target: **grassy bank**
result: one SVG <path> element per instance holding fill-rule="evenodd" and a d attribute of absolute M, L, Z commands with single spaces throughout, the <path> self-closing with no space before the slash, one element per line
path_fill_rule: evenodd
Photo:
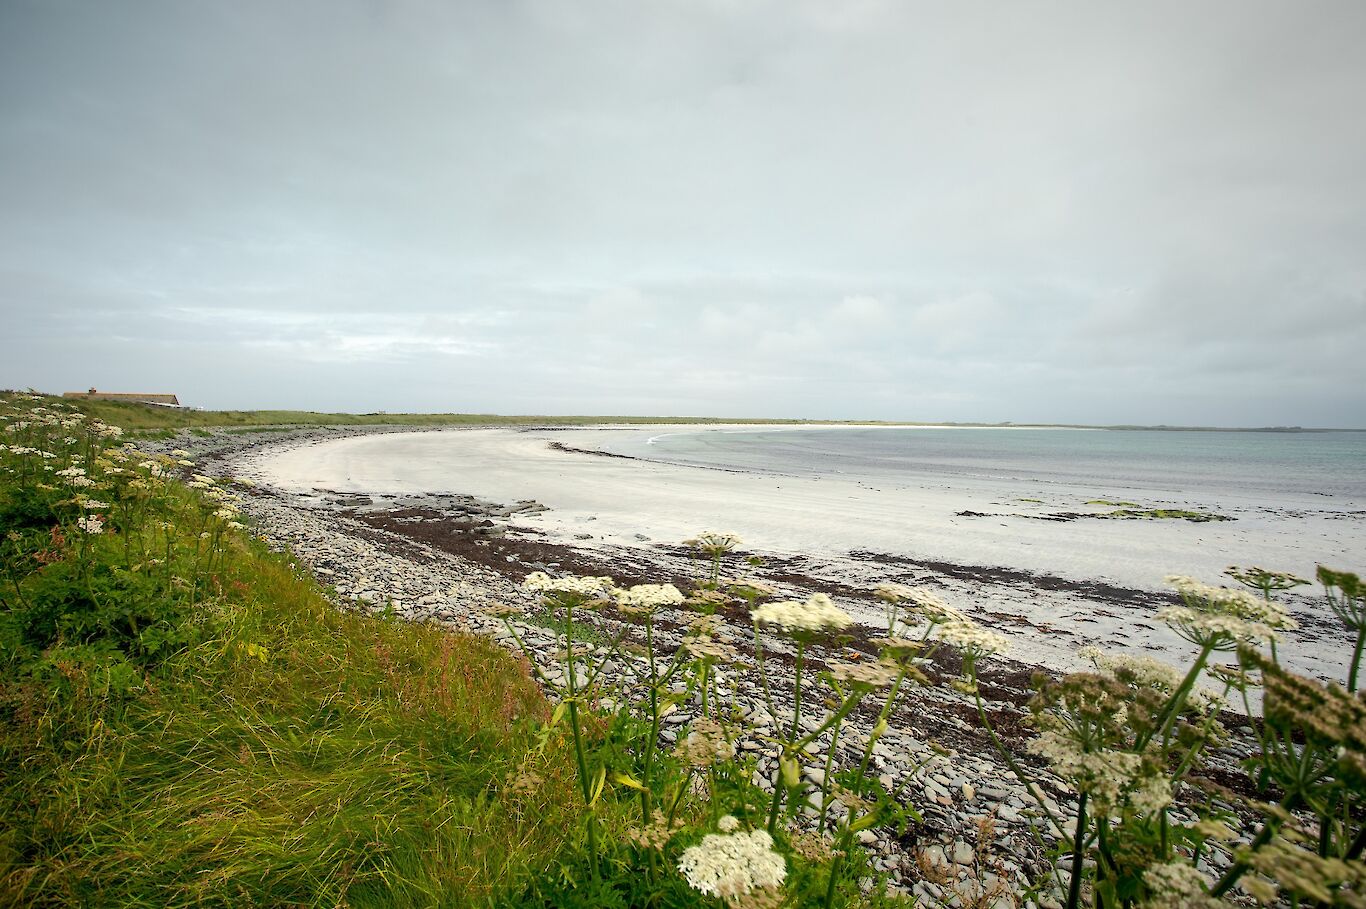
<path fill-rule="evenodd" d="M 189 489 L 172 477 L 193 467 L 101 449 L 113 431 L 63 414 L 26 412 L 0 452 L 0 527 L 5 551 L 0 599 L 0 906 L 342 905 L 363 906 L 484 905 L 510 899 L 574 846 L 575 788 L 557 736 L 537 750 L 547 704 L 519 662 L 483 639 L 337 609 L 282 555 L 272 554 L 240 528 L 227 489 Z M 533 789 L 509 783 L 532 769 L 541 780 Z"/>
<path fill-rule="evenodd" d="M 721 423 L 764 424 L 792 424 L 824 421 L 668 416 L 652 417 L 600 415 L 562 416 L 437 413 L 327 413 L 291 410 L 192 410 L 115 401 L 51 398 L 67 403 L 86 416 L 133 431 L 164 429 L 263 426 L 341 426 L 376 425 L 445 426 L 486 425 L 557 425 L 570 426 L 604 424 L 712 424 Z"/>
<path fill-rule="evenodd" d="M 553 711 L 523 662 L 483 638 L 336 607 L 287 554 L 273 553 L 245 527 L 235 484 L 200 475 L 182 451 L 155 457 L 122 442 L 122 430 L 50 398 L 0 395 L 0 816 L 0 906 L 444 906 L 541 907 L 719 906 L 677 872 L 680 853 L 717 825 L 720 794 L 743 812 L 758 812 L 751 766 L 730 765 L 705 772 L 714 800 L 698 795 L 697 747 L 689 737 L 680 756 L 660 754 L 640 772 L 634 743 L 660 727 L 594 709 L 595 697 L 571 689 Z M 783 855 L 766 847 L 755 853 L 788 880 L 788 905 L 813 905 L 837 891 L 843 905 L 885 905 L 860 899 L 852 876 L 830 883 L 829 856 L 802 859 L 782 832 Z M 645 797 L 636 776 L 660 781 L 657 802 Z"/>

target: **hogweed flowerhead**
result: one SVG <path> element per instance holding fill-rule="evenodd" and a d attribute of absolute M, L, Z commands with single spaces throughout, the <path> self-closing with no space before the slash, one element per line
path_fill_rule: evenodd
<path fill-rule="evenodd" d="M 1183 605 L 1162 607 L 1155 617 L 1164 622 L 1183 638 L 1199 646 L 1216 651 L 1232 651 L 1239 643 L 1255 641 L 1275 641 L 1280 630 L 1291 630 L 1299 627 L 1283 606 L 1265 597 L 1259 597 L 1246 590 L 1206 584 L 1187 576 L 1169 576 L 1166 580 L 1180 595 Z"/>
<path fill-rule="evenodd" d="M 707 664 L 734 664 L 740 662 L 740 654 L 734 647 L 724 642 L 707 638 L 686 638 L 683 643 L 683 647 L 695 658 Z"/>
<path fill-rule="evenodd" d="M 635 584 L 628 589 L 615 591 L 613 595 L 624 611 L 630 611 L 634 614 L 650 613 L 660 608 L 681 605 L 686 597 L 672 584 Z"/>
<path fill-rule="evenodd" d="M 745 896 L 752 891 L 781 887 L 787 873 L 785 858 L 773 849 L 773 838 L 764 830 L 706 835 L 700 844 L 685 849 L 677 867 L 689 885 L 701 893 L 730 900 Z"/>
<path fill-rule="evenodd" d="M 524 589 L 545 594 L 566 594 L 586 598 L 603 598 L 612 591 L 612 579 L 607 576 L 570 576 L 558 578 L 552 578 L 544 572 L 532 572 L 523 582 Z"/>
<path fill-rule="evenodd" d="M 652 809 L 650 822 L 642 827 L 628 829 L 625 835 L 628 841 L 643 849 L 662 851 L 676 832 L 684 826 L 682 819 L 677 819 L 670 823 L 665 815 L 659 808 Z"/>
<path fill-rule="evenodd" d="M 1257 566 L 1244 567 L 1230 566 L 1224 570 L 1224 574 L 1252 589 L 1261 591 L 1267 596 L 1271 590 L 1287 590 L 1297 586 L 1308 585 L 1309 581 L 1287 572 L 1274 571 Z"/>
<path fill-rule="evenodd" d="M 873 587 L 873 597 L 892 603 L 897 603 L 911 599 L 915 594 L 915 589 L 906 585 L 890 582 L 880 582 Z"/>
<path fill-rule="evenodd" d="M 879 661 L 871 663 L 833 663 L 828 671 L 832 679 L 855 689 L 868 691 L 889 686 L 894 682 L 900 673 L 900 669 L 895 663 Z"/>
<path fill-rule="evenodd" d="M 1149 898 L 1143 902 L 1144 909 L 1209 909 L 1225 905 L 1222 901 L 1210 896 L 1207 889 L 1209 882 L 1193 865 L 1187 862 L 1177 861 L 1152 865 L 1143 872 L 1143 881 L 1149 892 Z"/>
<path fill-rule="evenodd" d="M 907 599 L 912 609 L 932 625 L 950 622 L 959 622 L 968 621 L 967 616 L 959 610 L 947 604 L 934 593 L 926 588 L 922 587 L 909 588 Z"/>
<path fill-rule="evenodd" d="M 81 519 L 77 523 L 78 529 L 89 535 L 97 535 L 103 533 L 104 529 L 104 525 L 100 517 L 95 515 L 90 515 Z"/>
<path fill-rule="evenodd" d="M 776 626 L 789 635 L 811 634 L 841 630 L 852 623 L 852 617 L 834 604 L 827 594 L 817 593 L 810 596 L 805 602 L 785 601 L 766 603 L 753 610 L 750 617 L 756 625 Z"/>
<path fill-rule="evenodd" d="M 700 717 L 693 722 L 689 734 L 676 748 L 676 754 L 683 763 L 693 768 L 703 768 L 711 766 L 718 762 L 727 761 L 735 756 L 734 747 L 727 738 L 724 727 L 716 721 L 705 717 Z"/>
<path fill-rule="evenodd" d="M 1002 654 L 1009 648 L 1008 639 L 1002 635 L 984 628 L 969 620 L 962 619 L 945 622 L 938 627 L 937 632 L 938 639 L 955 647 L 964 652 L 965 656 L 980 657 Z"/>
<path fill-rule="evenodd" d="M 775 595 L 778 590 L 775 586 L 763 580 L 749 577 L 743 577 L 724 580 L 721 585 L 733 594 L 747 600 L 753 600 Z"/>
<path fill-rule="evenodd" d="M 1183 680 L 1183 675 L 1176 667 L 1146 655 L 1107 653 L 1093 646 L 1080 649 L 1079 654 L 1091 661 L 1098 671 L 1112 677 L 1133 689 L 1137 698 L 1151 692 L 1150 702 L 1163 701 L 1179 688 Z M 1195 688 L 1187 695 L 1187 704 L 1203 712 L 1217 707 L 1219 702 L 1215 694 L 1202 688 Z"/>
<path fill-rule="evenodd" d="M 1366 624 L 1366 587 L 1355 573 L 1334 571 L 1321 565 L 1317 567 L 1316 576 L 1323 586 L 1331 609 L 1352 630 L 1360 631 Z"/>
<path fill-rule="evenodd" d="M 713 557 L 718 557 L 737 548 L 742 542 L 741 538 L 734 533 L 719 531 L 704 531 L 693 538 L 685 541 L 684 545 L 694 548 Z"/>

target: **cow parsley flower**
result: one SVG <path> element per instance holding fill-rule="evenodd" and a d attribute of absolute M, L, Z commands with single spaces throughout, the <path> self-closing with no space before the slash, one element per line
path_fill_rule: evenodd
<path fill-rule="evenodd" d="M 642 612 L 651 612 L 662 607 L 675 606 L 684 602 L 685 596 L 672 584 L 642 584 L 633 586 L 625 590 L 617 590 L 614 595 L 618 603 L 624 608 Z"/>
<path fill-rule="evenodd" d="M 965 619 L 944 622 L 938 629 L 939 639 L 964 651 L 981 656 L 1005 653 L 1008 648 L 1008 641 L 1006 637 Z"/>
<path fill-rule="evenodd" d="M 886 687 L 894 682 L 899 671 L 895 664 L 880 661 L 878 662 L 857 664 L 841 662 L 833 663 L 829 670 L 831 677 L 838 681 L 857 688 L 873 689 Z"/>
<path fill-rule="evenodd" d="M 893 603 L 911 599 L 915 592 L 914 588 L 904 585 L 891 582 L 880 582 L 873 587 L 873 594 L 876 598 L 885 600 Z"/>
<path fill-rule="evenodd" d="M 695 548 L 712 555 L 720 555 L 737 548 L 742 542 L 741 538 L 734 533 L 719 531 L 704 531 L 692 539 L 685 541 L 685 545 Z"/>
<path fill-rule="evenodd" d="M 815 593 L 804 602 L 784 601 L 762 604 L 751 613 L 753 623 L 778 626 L 787 633 L 811 633 L 842 629 L 852 623 L 852 616 L 835 606 L 829 597 L 822 593 Z"/>
<path fill-rule="evenodd" d="M 565 593 L 591 597 L 600 596 L 612 591 L 612 579 L 607 576 L 571 576 L 554 579 L 543 572 L 532 572 L 523 582 L 524 589 L 546 593 Z"/>
<path fill-rule="evenodd" d="M 955 608 L 950 606 L 929 590 L 923 587 L 910 588 L 907 598 L 912 605 L 915 611 L 922 615 L 925 619 L 934 624 L 952 622 L 967 621 L 967 616 Z"/>
<path fill-rule="evenodd" d="M 1186 606 L 1200 612 L 1222 614 L 1267 626 L 1274 630 L 1292 630 L 1299 627 L 1282 605 L 1265 597 L 1255 595 L 1247 590 L 1206 584 L 1190 577 L 1173 575 L 1166 578 L 1166 582 L 1179 593 Z"/>
<path fill-rule="evenodd" d="M 756 889 L 775 888 L 781 885 L 787 874 L 786 864 L 782 855 L 773 850 L 773 838 L 764 830 L 723 834 L 707 834 L 700 844 L 686 849 L 677 866 L 690 886 L 704 894 L 730 899 L 742 896 Z"/>

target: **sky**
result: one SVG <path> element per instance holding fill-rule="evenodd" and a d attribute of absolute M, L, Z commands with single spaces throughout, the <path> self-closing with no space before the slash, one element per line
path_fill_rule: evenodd
<path fill-rule="evenodd" d="M 257 2 L 0 0 L 0 388 L 174 392 L 197 407 L 1186 425 L 1366 427 L 1366 5 L 1358 0 L 918 3 L 869 0 L 514 0 Z"/>

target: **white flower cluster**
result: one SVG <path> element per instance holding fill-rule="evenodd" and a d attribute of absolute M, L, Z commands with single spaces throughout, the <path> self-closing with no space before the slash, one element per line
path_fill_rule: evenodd
<path fill-rule="evenodd" d="M 89 535 L 95 535 L 103 533 L 104 529 L 104 525 L 100 517 L 95 515 L 90 515 L 81 519 L 77 523 L 77 528 Z"/>
<path fill-rule="evenodd" d="M 1078 790 L 1090 794 L 1096 813 L 1112 814 L 1126 797 L 1131 807 L 1143 814 L 1155 813 L 1171 803 L 1172 797 L 1170 781 L 1162 775 L 1146 772 L 1142 756 L 1128 752 L 1108 750 L 1084 751 L 1075 739 L 1063 731 L 1045 730 L 1027 744 L 1028 752 L 1044 757 L 1060 777 Z"/>
<path fill-rule="evenodd" d="M 773 850 L 773 838 L 764 830 L 706 835 L 700 844 L 684 850 L 677 867 L 691 887 L 705 894 L 730 900 L 760 888 L 775 888 L 781 885 L 787 874 L 786 864 L 782 855 Z"/>
<path fill-rule="evenodd" d="M 1247 590 L 1206 584 L 1190 577 L 1173 575 L 1166 578 L 1166 583 L 1179 593 L 1187 605 L 1198 610 L 1225 614 L 1264 625 L 1277 630 L 1292 630 L 1299 627 L 1282 605 Z"/>
<path fill-rule="evenodd" d="M 1151 865 L 1143 874 L 1143 882 L 1152 892 L 1152 897 L 1142 904 L 1149 909 L 1202 909 L 1206 907 L 1225 906 L 1224 902 L 1208 895 L 1207 888 L 1209 880 L 1188 862 L 1177 861 L 1169 863 Z"/>
<path fill-rule="evenodd" d="M 721 531 L 704 531 L 692 539 L 685 541 L 685 545 L 689 545 L 707 552 L 718 553 L 728 552 L 738 547 L 743 542 L 737 534 Z"/>
<path fill-rule="evenodd" d="M 1177 690 L 1183 680 L 1182 673 L 1175 667 L 1147 655 L 1115 654 L 1106 653 L 1091 645 L 1080 650 L 1080 655 L 1090 660 L 1099 672 L 1112 676 L 1124 674 L 1132 676 L 1135 686 L 1153 689 L 1162 694 L 1169 695 Z M 1202 710 L 1217 705 L 1217 696 L 1205 689 L 1195 688 L 1188 697 L 1188 703 Z"/>
<path fill-rule="evenodd" d="M 524 589 L 546 593 L 567 593 L 585 596 L 599 596 L 609 593 L 612 589 L 612 578 L 605 576 L 572 576 L 560 578 L 553 578 L 543 572 L 532 572 L 523 582 Z"/>
<path fill-rule="evenodd" d="M 1002 635 L 984 628 L 964 618 L 945 622 L 937 628 L 937 637 L 946 643 L 965 651 L 981 656 L 1005 653 L 1008 648 L 1008 639 Z"/>
<path fill-rule="evenodd" d="M 836 680 L 855 687 L 880 688 L 893 684 L 898 674 L 898 667 L 892 663 L 880 661 L 860 664 L 840 662 L 832 664 L 830 668 L 830 675 Z"/>
<path fill-rule="evenodd" d="M 880 582 L 873 587 L 874 597 L 894 603 L 910 599 L 915 595 L 915 589 L 906 585 L 890 582 Z"/>
<path fill-rule="evenodd" d="M 828 595 L 817 593 L 810 596 L 805 602 L 784 601 L 762 604 L 751 613 L 753 623 L 778 626 L 787 632 L 814 632 L 843 629 L 853 622 L 851 616 L 833 604 Z"/>
<path fill-rule="evenodd" d="M 650 612 L 663 607 L 679 605 L 684 602 L 685 596 L 672 584 L 642 584 L 633 586 L 625 590 L 617 590 L 614 595 L 618 603 L 624 608 L 641 612 Z"/>
<path fill-rule="evenodd" d="M 908 600 L 913 604 L 915 610 L 931 623 L 964 622 L 969 621 L 964 613 L 947 604 L 931 591 L 923 587 L 909 588 Z"/>

